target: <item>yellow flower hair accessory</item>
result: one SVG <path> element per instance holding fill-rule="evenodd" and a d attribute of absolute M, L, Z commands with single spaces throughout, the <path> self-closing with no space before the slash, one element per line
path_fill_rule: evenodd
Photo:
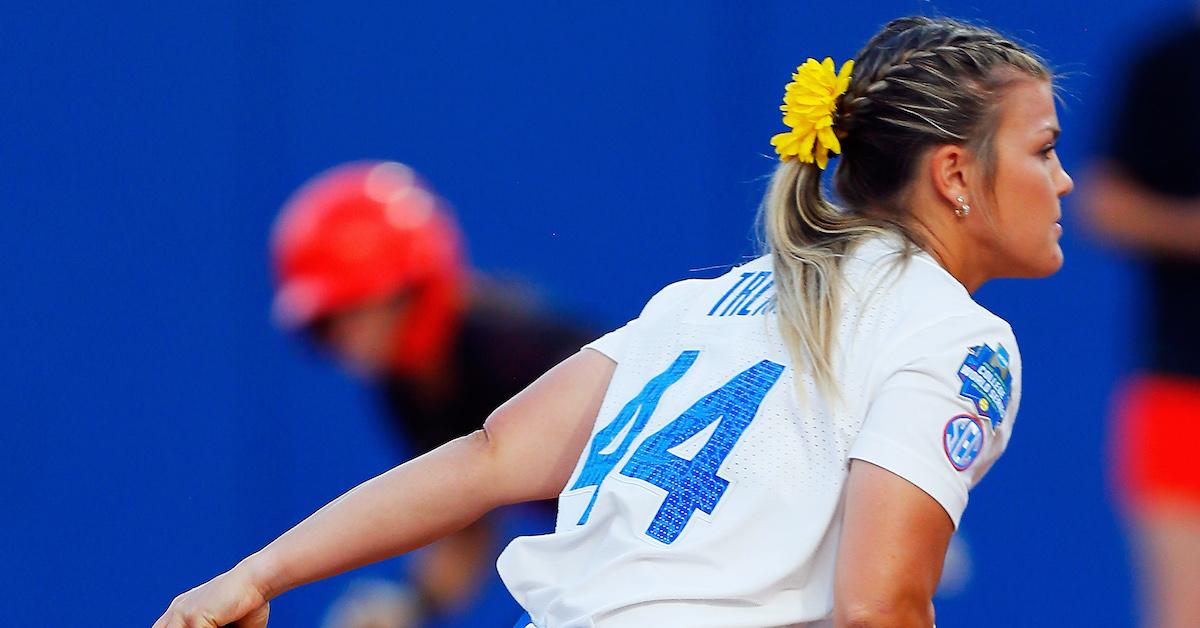
<path fill-rule="evenodd" d="M 783 122 L 792 130 L 772 136 L 771 142 L 782 160 L 797 159 L 803 163 L 816 163 L 821 170 L 826 168 L 830 152 L 837 154 L 841 152 L 840 142 L 832 129 L 838 99 L 848 88 L 854 63 L 848 59 L 836 74 L 833 60 L 827 56 L 822 63 L 810 58 L 800 65 L 792 76 L 793 81 L 786 86 L 784 103 L 780 108 L 783 113 Z"/>

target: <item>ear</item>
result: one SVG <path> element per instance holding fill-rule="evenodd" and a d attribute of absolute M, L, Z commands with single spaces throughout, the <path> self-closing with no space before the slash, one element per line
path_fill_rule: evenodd
<path fill-rule="evenodd" d="M 959 197 L 968 198 L 970 174 L 970 152 L 962 146 L 947 144 L 933 148 L 928 161 L 928 174 L 938 197 L 951 207 L 957 207 L 963 203 L 958 201 Z"/>

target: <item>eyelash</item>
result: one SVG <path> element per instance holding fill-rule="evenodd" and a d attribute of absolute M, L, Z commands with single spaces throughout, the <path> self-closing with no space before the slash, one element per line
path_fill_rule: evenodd
<path fill-rule="evenodd" d="M 1050 153 L 1057 149 L 1057 143 L 1054 143 L 1041 150 L 1040 152 L 1045 158 L 1049 159 Z"/>

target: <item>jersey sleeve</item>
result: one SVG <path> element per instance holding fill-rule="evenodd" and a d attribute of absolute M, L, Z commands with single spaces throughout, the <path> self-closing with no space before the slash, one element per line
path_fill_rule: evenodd
<path fill-rule="evenodd" d="M 870 462 L 908 480 L 938 501 L 957 527 L 968 500 L 968 493 L 1002 454 L 1010 437 L 1020 398 L 1020 358 L 1016 342 L 1008 325 L 994 316 L 966 315 L 943 320 L 899 342 L 882 361 L 882 381 L 871 401 L 861 430 L 852 446 L 849 457 Z"/>
<path fill-rule="evenodd" d="M 638 317 L 621 327 L 587 344 L 582 348 L 595 350 L 607 356 L 615 362 L 620 363 L 638 331 L 645 328 L 655 321 L 674 315 L 674 305 L 678 305 L 681 296 L 685 294 L 689 287 L 694 284 L 696 280 L 683 280 L 666 286 L 656 294 L 646 303 Z"/>
<path fill-rule="evenodd" d="M 620 363 L 630 334 L 630 326 L 636 322 L 636 319 L 624 326 L 612 331 L 585 345 L 583 348 L 595 350 L 608 357 L 615 362 Z"/>

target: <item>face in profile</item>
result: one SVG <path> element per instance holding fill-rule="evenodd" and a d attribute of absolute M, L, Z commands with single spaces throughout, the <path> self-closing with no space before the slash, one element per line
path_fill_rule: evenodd
<path fill-rule="evenodd" d="M 362 305 L 321 319 L 310 328 L 310 332 L 319 345 L 331 352 L 345 369 L 360 377 L 370 379 L 378 376 L 387 370 L 394 345 L 394 335 L 406 311 L 405 302 L 400 299 L 391 299 Z"/>
<path fill-rule="evenodd" d="M 1073 181 L 1061 165 L 1056 147 L 1060 131 L 1052 85 L 1047 81 L 1029 79 L 1018 81 L 1007 88 L 1001 99 L 997 126 L 993 139 L 995 174 L 993 193 L 981 190 L 972 195 L 977 199 L 987 199 L 985 219 L 969 221 L 973 237 L 986 254 L 991 277 L 1044 277 L 1057 271 L 1063 263 L 1063 253 L 1058 243 L 1062 234 L 1060 198 L 1073 190 Z"/>

